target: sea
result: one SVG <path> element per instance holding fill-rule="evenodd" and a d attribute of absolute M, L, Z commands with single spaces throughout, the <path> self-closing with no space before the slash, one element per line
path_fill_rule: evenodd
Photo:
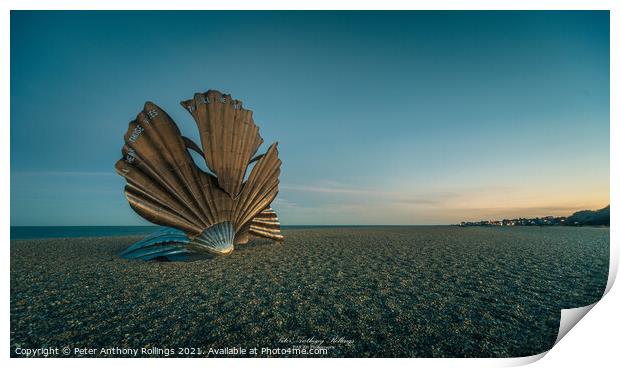
<path fill-rule="evenodd" d="M 11 226 L 10 231 L 10 240 L 23 239 L 65 238 L 86 237 L 98 237 L 121 236 L 134 236 L 146 235 L 155 231 L 160 227 L 157 226 Z"/>
<path fill-rule="evenodd" d="M 10 240 L 28 239 L 65 238 L 86 237 L 100 237 L 123 236 L 143 236 L 151 233 L 159 229 L 159 226 L 10 226 Z M 330 226 L 304 225 L 292 225 L 288 226 L 282 226 L 283 229 L 298 229 L 324 227 L 332 227 Z"/>

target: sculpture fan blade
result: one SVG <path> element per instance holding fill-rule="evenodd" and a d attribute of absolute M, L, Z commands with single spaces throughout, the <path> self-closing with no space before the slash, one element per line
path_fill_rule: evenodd
<path fill-rule="evenodd" d="M 219 186 L 229 194 L 232 198 L 236 198 L 240 190 L 247 166 L 263 141 L 259 134 L 259 130 L 252 118 L 252 111 L 243 109 L 240 101 L 232 99 L 230 95 L 224 95 L 217 91 L 211 90 L 207 92 L 195 94 L 193 99 L 181 103 L 192 115 L 196 122 L 199 132 L 206 163 L 210 170 L 216 174 Z"/>
<path fill-rule="evenodd" d="M 250 174 L 248 180 L 244 184 L 238 199 L 235 203 L 235 208 L 233 220 L 234 226 L 238 229 L 242 227 L 258 214 L 268 207 L 278 193 L 279 175 L 281 162 L 278 157 L 277 143 L 273 143 L 268 149 L 264 156 L 259 159 Z"/>
<path fill-rule="evenodd" d="M 116 164 L 116 171 L 127 179 L 127 184 L 125 187 L 125 193 L 130 205 L 135 211 L 148 220 L 154 223 L 165 226 L 173 226 L 189 233 L 200 233 L 202 227 L 197 225 L 200 222 L 191 211 L 185 207 L 178 201 L 163 187 L 153 180 L 143 172 L 129 164 L 124 160 L 119 160 Z"/>
<path fill-rule="evenodd" d="M 250 221 L 249 233 L 253 235 L 278 241 L 284 240 L 281 232 L 279 220 L 275 211 L 270 207 L 268 207 L 252 219 L 251 223 Z"/>
<path fill-rule="evenodd" d="M 153 103 L 147 102 L 144 109 L 130 125 L 125 137 L 126 144 L 123 149 L 124 162 L 116 165 L 121 168 L 120 174 L 129 179 L 126 189 L 127 198 L 134 209 L 144 217 L 155 223 L 166 226 L 179 227 L 181 217 L 192 226 L 185 224 L 181 228 L 191 234 L 196 234 L 213 223 L 214 216 L 205 204 L 200 173 L 186 149 L 186 145 L 177 126 L 167 114 Z"/>

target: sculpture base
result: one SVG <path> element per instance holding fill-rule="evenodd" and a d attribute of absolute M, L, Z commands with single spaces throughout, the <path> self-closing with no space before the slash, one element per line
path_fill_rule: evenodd
<path fill-rule="evenodd" d="M 148 236 L 142 240 L 132 245 L 120 254 L 123 257 L 129 259 L 155 260 L 187 261 L 194 258 L 198 258 L 211 255 L 228 255 L 233 251 L 235 232 L 231 222 L 223 222 L 214 225 L 207 229 L 200 235 L 191 239 L 182 231 L 172 228 L 163 228 Z"/>

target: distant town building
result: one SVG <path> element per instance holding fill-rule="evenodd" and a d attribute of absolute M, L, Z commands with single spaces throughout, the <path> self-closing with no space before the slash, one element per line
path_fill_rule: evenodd
<path fill-rule="evenodd" d="M 472 222 L 461 222 L 459 226 L 550 226 L 563 225 L 566 220 L 566 217 L 561 217 L 548 216 L 544 217 L 509 219 L 497 220 L 493 220 L 487 221 L 487 220 Z"/>

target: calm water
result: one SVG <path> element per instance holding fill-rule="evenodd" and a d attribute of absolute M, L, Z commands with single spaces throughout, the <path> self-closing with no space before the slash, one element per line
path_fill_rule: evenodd
<path fill-rule="evenodd" d="M 142 235 L 146 235 L 156 230 L 159 226 L 11 226 L 10 235 L 10 239 L 31 239 L 54 238 L 94 237 L 123 236 Z M 295 225 L 293 226 L 282 226 L 283 229 L 292 228 L 297 229 L 321 227 L 327 227 L 325 226 L 301 225 Z"/>
<path fill-rule="evenodd" d="M 115 236 L 146 235 L 156 230 L 158 226 L 12 226 L 10 232 L 10 239 L 28 239 L 51 238 L 80 237 L 99 237 Z"/>

